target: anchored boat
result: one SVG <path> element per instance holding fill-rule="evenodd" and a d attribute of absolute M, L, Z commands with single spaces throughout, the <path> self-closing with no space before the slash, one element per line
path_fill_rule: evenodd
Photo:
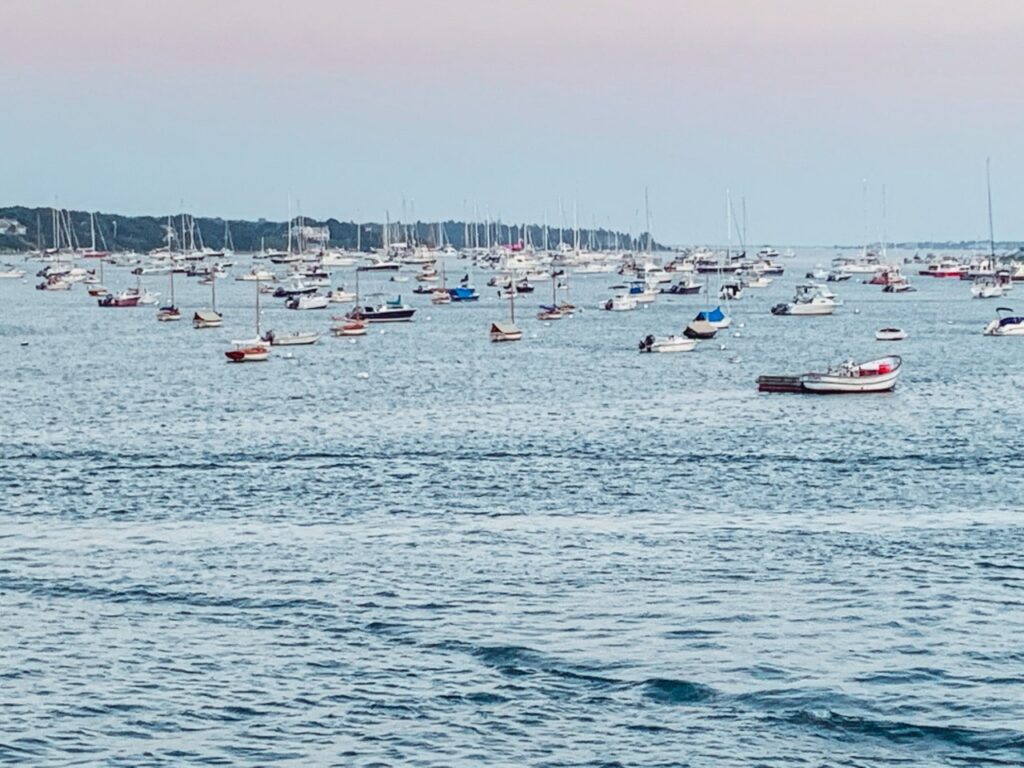
<path fill-rule="evenodd" d="M 822 373 L 812 372 L 796 376 L 762 376 L 757 379 L 758 390 L 764 392 L 809 393 L 822 394 L 845 394 L 887 392 L 894 388 L 900 373 L 902 364 L 901 357 L 894 355 L 861 363 L 847 361 Z"/>

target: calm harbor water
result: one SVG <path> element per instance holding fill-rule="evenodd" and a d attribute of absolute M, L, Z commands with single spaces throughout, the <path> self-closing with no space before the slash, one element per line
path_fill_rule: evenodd
<path fill-rule="evenodd" d="M 772 286 L 733 303 L 734 327 L 687 355 L 638 355 L 635 344 L 645 334 L 678 332 L 706 300 L 665 296 L 649 309 L 626 314 L 595 310 L 615 276 L 576 277 L 571 290 L 581 315 L 547 325 L 532 317 L 548 288 L 518 302 L 523 342 L 492 346 L 486 328 L 508 312 L 477 274 L 482 302 L 438 308 L 397 284 L 419 310 L 413 323 L 374 328 L 357 342 L 331 338 L 251 366 L 225 363 L 226 340 L 252 335 L 254 285 L 223 280 L 218 287 L 226 328 L 206 331 L 155 322 L 155 308 L 99 309 L 79 285 L 69 294 L 36 292 L 32 282 L 0 281 L 0 373 L 6 403 L 0 422 L 0 683 L 0 761 L 44 765 L 270 764 L 319 765 L 1024 765 L 1024 455 L 1020 450 L 1024 340 L 981 336 L 996 307 L 1024 300 L 972 301 L 967 282 L 913 277 L 918 293 L 894 296 L 852 281 L 835 287 L 845 305 L 826 318 L 773 317 L 768 311 L 831 252 L 804 252 Z M 905 374 L 893 394 L 842 398 L 757 394 L 753 379 L 899 351 Z M 289 312 L 267 299 L 263 328 L 328 330 L 330 312 Z M 204 304 L 209 289 L 178 279 L 178 301 L 187 315 Z M 875 342 L 872 333 L 886 324 L 906 328 L 911 338 L 896 345 Z M 111 290 L 134 284 L 125 271 L 108 271 Z M 166 292 L 165 276 L 145 283 Z"/>

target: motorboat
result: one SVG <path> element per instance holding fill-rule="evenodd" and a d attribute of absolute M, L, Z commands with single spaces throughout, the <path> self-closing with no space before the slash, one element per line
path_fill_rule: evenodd
<path fill-rule="evenodd" d="M 540 320 L 558 320 L 563 318 L 564 314 L 558 306 L 552 305 L 541 305 L 537 317 Z"/>
<path fill-rule="evenodd" d="M 817 267 L 811 271 L 807 272 L 805 276 L 806 279 L 822 281 L 820 280 L 827 280 L 829 273 L 821 267 Z"/>
<path fill-rule="evenodd" d="M 743 292 L 743 284 L 736 282 L 731 282 L 727 283 L 723 283 L 719 291 L 719 298 L 723 300 L 738 300 L 742 298 Z"/>
<path fill-rule="evenodd" d="M 894 327 L 887 327 L 876 331 L 875 336 L 876 340 L 883 341 L 900 341 L 905 339 L 909 336 L 906 331 L 902 329 Z"/>
<path fill-rule="evenodd" d="M 315 310 L 326 309 L 330 303 L 329 297 L 325 295 L 314 294 L 308 295 L 294 296 L 286 301 L 285 308 L 293 310 Z"/>
<path fill-rule="evenodd" d="M 1024 336 L 1024 317 L 1012 315 L 1013 309 L 1006 307 L 1001 307 L 996 309 L 998 317 L 989 322 L 984 329 L 983 334 L 989 336 Z"/>
<path fill-rule="evenodd" d="M 261 338 L 232 342 L 235 348 L 226 352 L 225 355 L 230 362 L 237 363 L 267 361 L 269 354 L 269 346 Z"/>
<path fill-rule="evenodd" d="M 315 285 L 310 284 L 298 279 L 291 282 L 287 285 L 281 286 L 274 290 L 273 296 L 277 298 L 288 298 L 316 293 L 319 288 Z"/>
<path fill-rule="evenodd" d="M 504 322 L 493 322 L 490 327 L 490 332 L 489 336 L 491 342 L 507 342 L 518 341 L 522 339 L 523 333 L 514 323 Z"/>
<path fill-rule="evenodd" d="M 972 298 L 982 299 L 999 298 L 1003 296 L 1005 291 L 1004 286 L 999 283 L 993 276 L 988 278 L 977 278 L 973 283 L 971 287 L 971 294 Z"/>
<path fill-rule="evenodd" d="M 652 335 L 649 335 L 639 342 L 639 348 L 640 352 L 661 353 L 690 352 L 697 346 L 697 339 L 673 335 L 658 338 Z"/>
<path fill-rule="evenodd" d="M 386 260 L 380 257 L 370 257 L 366 263 L 358 265 L 356 269 L 361 272 L 374 271 L 398 271 L 400 268 L 400 263 Z"/>
<path fill-rule="evenodd" d="M 743 287 L 757 289 L 764 289 L 770 286 L 773 281 L 770 277 L 768 277 L 763 274 L 759 274 L 744 281 Z"/>
<path fill-rule="evenodd" d="M 643 280 L 632 281 L 629 288 L 629 295 L 639 304 L 647 304 L 652 303 L 656 300 L 658 293 L 656 287 Z"/>
<path fill-rule="evenodd" d="M 340 286 L 328 293 L 328 298 L 331 303 L 353 303 L 357 298 L 354 292 L 347 291 L 342 287 Z"/>
<path fill-rule="evenodd" d="M 127 291 L 122 291 L 117 294 L 107 294 L 98 300 L 99 307 L 133 307 L 138 306 L 140 297 L 138 293 Z"/>
<path fill-rule="evenodd" d="M 760 376 L 757 380 L 758 390 L 764 392 L 787 392 L 825 394 L 847 394 L 888 392 L 894 388 L 901 371 L 902 361 L 901 357 L 893 355 L 861 363 L 847 361 L 822 373 L 812 372 L 796 376 Z"/>
<path fill-rule="evenodd" d="M 266 270 L 254 268 L 248 273 L 236 277 L 236 281 L 255 281 L 272 282 L 277 280 L 277 276 L 272 272 Z"/>
<path fill-rule="evenodd" d="M 290 346 L 311 345 L 317 343 L 320 338 L 320 334 L 316 332 L 303 332 L 277 333 L 271 330 L 263 335 L 262 340 L 273 346 Z"/>
<path fill-rule="evenodd" d="M 157 321 L 164 322 L 181 321 L 181 313 L 180 309 L 173 305 L 168 305 L 160 308 L 159 309 L 156 316 Z"/>
<path fill-rule="evenodd" d="M 894 278 L 884 285 L 882 290 L 886 293 L 904 293 L 915 292 L 917 289 L 909 283 L 906 277 L 901 275 L 897 278 Z"/>
<path fill-rule="evenodd" d="M 220 313 L 210 310 L 199 310 L 194 313 L 192 321 L 193 328 L 198 329 L 222 327 L 223 323 L 223 317 Z"/>
<path fill-rule="evenodd" d="M 36 285 L 36 290 L 49 291 L 67 291 L 71 289 L 72 283 L 65 280 L 59 277 L 51 277 Z"/>
<path fill-rule="evenodd" d="M 609 299 L 601 305 L 601 308 L 608 311 L 626 311 L 635 310 L 638 305 L 635 297 L 629 294 L 618 294 Z"/>
<path fill-rule="evenodd" d="M 411 320 L 416 310 L 408 305 L 403 304 L 400 296 L 388 300 L 376 306 L 370 305 L 354 308 L 346 317 L 352 320 L 360 320 L 371 323 L 396 322 L 407 322 Z"/>
<path fill-rule="evenodd" d="M 0 279 L 19 279 L 24 277 L 26 273 L 24 269 L 18 269 L 7 265 L 6 269 L 0 270 Z"/>
<path fill-rule="evenodd" d="M 813 284 L 806 284 L 798 286 L 793 302 L 777 304 L 771 308 L 771 314 L 779 316 L 804 316 L 829 315 L 833 314 L 837 305 L 835 299 L 821 294 L 820 287 Z"/>
<path fill-rule="evenodd" d="M 670 295 L 694 295 L 699 293 L 704 288 L 703 284 L 696 281 L 692 275 L 688 275 L 667 288 L 662 288 L 660 293 Z"/>

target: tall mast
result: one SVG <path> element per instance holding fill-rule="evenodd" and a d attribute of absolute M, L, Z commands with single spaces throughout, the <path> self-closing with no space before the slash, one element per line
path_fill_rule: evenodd
<path fill-rule="evenodd" d="M 645 200 L 645 215 L 646 237 L 647 252 L 650 253 L 652 249 L 651 236 L 651 223 L 648 188 L 645 186 L 644 194 Z"/>
<path fill-rule="evenodd" d="M 991 266 L 994 270 L 995 264 L 994 237 L 993 215 L 992 206 L 991 180 L 990 177 L 990 158 L 986 156 L 986 175 L 989 225 Z"/>

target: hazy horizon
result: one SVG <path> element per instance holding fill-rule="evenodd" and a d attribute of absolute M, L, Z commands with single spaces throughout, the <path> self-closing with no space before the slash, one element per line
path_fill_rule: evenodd
<path fill-rule="evenodd" d="M 572 225 L 575 200 L 580 224 L 638 232 L 644 224 L 644 189 L 649 187 L 653 234 L 666 243 L 723 242 L 726 238 L 726 188 L 738 213 L 745 199 L 750 243 L 856 244 L 881 234 L 881 187 L 885 184 L 889 241 L 988 239 L 984 157 L 991 156 L 996 240 L 1024 240 L 1024 230 L 1012 214 L 1024 204 L 1018 135 L 1024 110 L 1015 97 L 1015 74 L 1024 70 L 1024 6 L 988 0 L 966 7 L 948 0 L 735 2 L 726 7 L 695 2 L 599 0 L 580 8 L 559 3 L 446 0 L 438 3 L 229 0 L 209 5 L 191 0 L 164 7 L 121 0 L 66 3 L 55 0 L 14 0 L 5 4 L 4 118 L 0 119 L 0 199 L 8 203 L 151 215 L 186 209 L 200 216 L 285 220 L 290 204 L 311 217 L 374 221 L 412 215 L 426 221 L 473 217 Z M 867 227 L 862 186 L 868 184 Z"/>

